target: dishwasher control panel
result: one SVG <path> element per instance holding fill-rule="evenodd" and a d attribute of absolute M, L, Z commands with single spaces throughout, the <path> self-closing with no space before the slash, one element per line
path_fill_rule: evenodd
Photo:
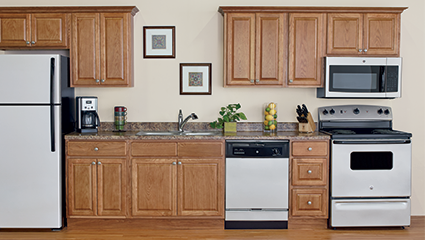
<path fill-rule="evenodd" d="M 267 158 L 289 158 L 289 140 L 227 140 L 226 143 L 226 157 L 244 157 Z"/>

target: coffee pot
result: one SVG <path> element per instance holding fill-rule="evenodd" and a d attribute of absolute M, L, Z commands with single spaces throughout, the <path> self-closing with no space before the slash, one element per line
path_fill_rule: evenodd
<path fill-rule="evenodd" d="M 77 104 L 77 131 L 82 133 L 87 132 L 97 132 L 100 124 L 100 120 L 97 112 L 98 108 L 98 101 L 97 97 L 78 97 L 76 98 Z"/>

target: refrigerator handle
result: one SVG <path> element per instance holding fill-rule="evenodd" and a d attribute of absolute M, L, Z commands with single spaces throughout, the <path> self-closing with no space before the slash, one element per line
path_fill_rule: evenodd
<path fill-rule="evenodd" d="M 51 58 L 50 71 L 50 124 L 51 130 L 50 128 L 51 138 L 51 152 L 55 152 L 55 121 L 54 94 L 54 87 L 55 67 L 55 58 Z"/>

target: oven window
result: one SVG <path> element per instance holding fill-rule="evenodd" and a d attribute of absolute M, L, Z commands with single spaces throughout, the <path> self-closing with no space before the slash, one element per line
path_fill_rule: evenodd
<path fill-rule="evenodd" d="M 393 153 L 391 152 L 352 152 L 351 155 L 350 164 L 350 168 L 353 170 L 391 170 L 393 167 Z"/>
<path fill-rule="evenodd" d="M 366 92 L 383 92 L 384 90 L 382 79 L 384 76 L 385 67 L 375 66 L 330 66 L 329 85 L 329 91 L 348 92 L 357 92 L 361 93 Z"/>

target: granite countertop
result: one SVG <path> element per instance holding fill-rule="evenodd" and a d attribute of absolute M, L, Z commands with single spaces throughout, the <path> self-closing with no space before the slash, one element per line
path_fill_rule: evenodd
<path fill-rule="evenodd" d="M 300 133 L 298 130 L 298 125 L 295 123 L 278 123 L 278 131 L 275 133 L 269 133 L 261 131 L 261 123 L 238 123 L 238 131 L 234 133 L 224 133 L 220 130 L 212 129 L 205 125 L 205 123 L 192 123 L 192 126 L 186 126 L 185 131 L 218 131 L 218 135 L 205 135 L 189 136 L 185 135 L 147 136 L 139 136 L 135 134 L 141 131 L 175 131 L 174 127 L 175 123 L 138 123 L 130 124 L 125 128 L 126 132 L 114 132 L 113 127 L 110 123 L 106 123 L 100 126 L 99 133 L 78 133 L 76 132 L 65 135 L 65 139 L 70 140 L 142 140 L 146 139 L 157 140 L 181 140 L 185 139 L 190 140 L 209 140 L 232 139 L 278 139 L 301 140 L 325 140 L 330 139 L 330 136 L 326 134 L 318 132 L 308 133 Z"/>

